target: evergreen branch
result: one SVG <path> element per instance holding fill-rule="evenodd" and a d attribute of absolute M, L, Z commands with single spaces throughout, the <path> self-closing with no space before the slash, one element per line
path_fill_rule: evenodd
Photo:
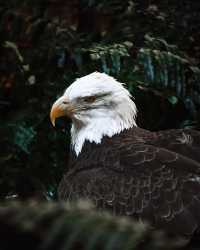
<path fill-rule="evenodd" d="M 115 249 L 124 250 L 128 249 L 141 250 L 147 249 L 156 250 L 169 250 L 177 249 L 177 243 L 173 237 L 166 236 L 165 234 L 157 231 L 153 231 L 147 224 L 127 220 L 126 218 L 114 217 L 106 213 L 99 213 L 93 210 L 89 204 L 85 202 L 81 202 L 77 204 L 70 205 L 66 203 L 43 203 L 39 204 L 35 202 L 24 203 L 14 202 L 0 205 L 0 237 L 1 249 L 11 249 L 16 248 L 21 249 L 30 249 L 51 250 L 83 249 L 88 250 L 101 249 L 110 250 Z"/>

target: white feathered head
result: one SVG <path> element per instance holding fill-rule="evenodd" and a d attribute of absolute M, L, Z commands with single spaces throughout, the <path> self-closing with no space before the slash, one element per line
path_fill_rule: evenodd
<path fill-rule="evenodd" d="M 124 88 L 123 84 L 119 82 L 112 77 L 104 73 L 95 72 L 78 79 L 69 86 L 64 93 L 52 106 L 50 117 L 53 125 L 55 125 L 55 119 L 61 116 L 69 116 L 72 120 L 72 127 L 71 131 L 72 141 L 72 145 L 77 155 L 80 153 L 85 140 L 87 140 L 91 142 L 100 143 L 103 136 L 107 136 L 111 137 L 115 134 L 119 133 L 125 129 L 128 129 L 136 125 L 135 119 L 137 111 L 135 104 L 131 99 L 131 96 L 127 89 Z"/>

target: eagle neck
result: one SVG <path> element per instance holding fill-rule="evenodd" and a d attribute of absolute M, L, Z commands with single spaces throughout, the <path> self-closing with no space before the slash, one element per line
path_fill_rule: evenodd
<path fill-rule="evenodd" d="M 106 136 L 111 138 L 113 136 L 131 128 L 134 126 L 137 126 L 134 119 L 129 120 L 125 121 L 119 117 L 118 118 L 117 120 L 115 116 L 115 119 L 108 118 L 102 119 L 97 119 L 95 120 L 91 123 L 86 126 L 81 127 L 77 128 L 73 123 L 71 130 L 72 150 L 74 150 L 77 157 L 81 152 L 85 142 L 87 141 L 91 143 L 101 144 L 103 138 Z"/>

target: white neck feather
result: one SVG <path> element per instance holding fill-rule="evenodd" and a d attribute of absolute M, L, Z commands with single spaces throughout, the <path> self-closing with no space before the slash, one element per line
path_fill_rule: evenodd
<path fill-rule="evenodd" d="M 103 109 L 104 116 L 93 118 L 88 122 L 88 124 L 81 127 L 76 126 L 76 123 L 74 122 L 71 129 L 71 134 L 72 146 L 77 156 L 78 156 L 81 151 L 85 141 L 93 142 L 97 144 L 101 143 L 103 137 L 105 136 L 112 137 L 113 135 L 121 133 L 123 130 L 132 128 L 133 126 L 137 126 L 135 121 L 136 111 L 136 107 L 133 101 L 129 97 L 126 99 L 126 103 L 122 102 L 120 106 L 119 104 L 112 112 L 108 110 L 107 112 Z M 106 117 L 105 115 L 106 112 Z"/>

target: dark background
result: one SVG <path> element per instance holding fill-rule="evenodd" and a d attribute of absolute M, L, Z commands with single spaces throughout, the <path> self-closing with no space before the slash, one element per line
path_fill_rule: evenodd
<path fill-rule="evenodd" d="M 56 199 L 56 188 L 64 170 L 67 166 L 69 147 L 69 125 L 63 121 L 58 122 L 55 130 L 50 123 L 49 114 L 52 103 L 61 95 L 65 88 L 77 78 L 95 71 L 105 72 L 128 84 L 127 87 L 133 95 L 139 111 L 138 116 L 138 126 L 152 130 L 176 128 L 200 128 L 200 85 L 199 81 L 200 77 L 200 1 L 170 1 L 112 0 L 108 1 L 80 0 L 63 1 L 59 0 L 10 0 L 4 1 L 0 0 L 0 7 L 0 173 L 0 195 L 1 199 L 18 196 L 22 199 L 38 196 Z"/>

